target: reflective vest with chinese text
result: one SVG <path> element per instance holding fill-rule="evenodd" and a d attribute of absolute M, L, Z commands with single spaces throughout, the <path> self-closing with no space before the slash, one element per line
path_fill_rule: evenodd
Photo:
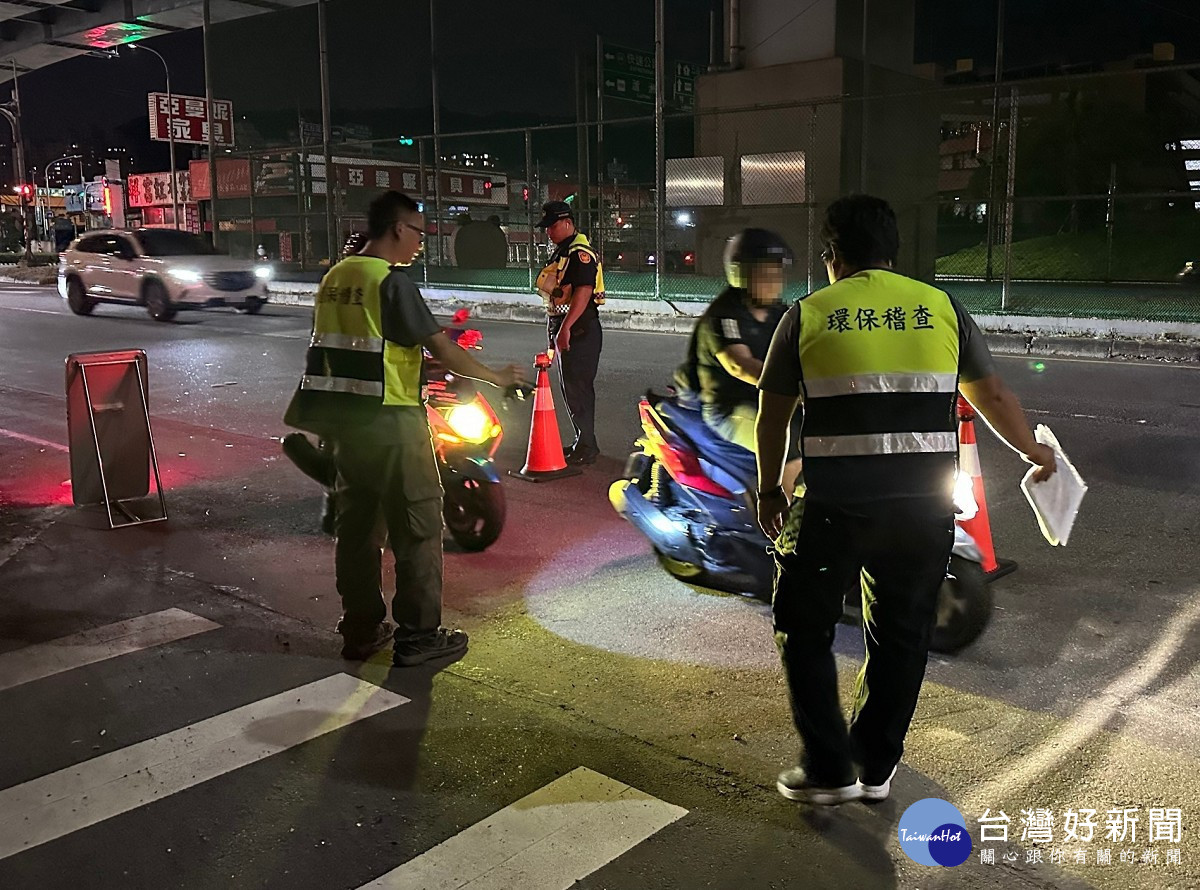
<path fill-rule="evenodd" d="M 834 503 L 860 503 L 891 498 L 951 498 L 958 448 L 955 410 L 960 350 L 958 317 L 945 292 L 889 271 L 873 269 L 854 274 L 801 300 L 799 345 L 804 401 L 802 448 L 808 499 Z"/>
<path fill-rule="evenodd" d="M 323 278 L 316 297 L 312 334 L 300 390 L 307 393 L 317 413 L 350 421 L 367 420 L 375 414 L 380 406 L 420 406 L 422 402 L 422 350 L 419 345 L 407 347 L 385 340 L 382 333 L 381 284 L 393 270 L 386 261 L 375 257 L 351 256 L 336 264 Z"/>

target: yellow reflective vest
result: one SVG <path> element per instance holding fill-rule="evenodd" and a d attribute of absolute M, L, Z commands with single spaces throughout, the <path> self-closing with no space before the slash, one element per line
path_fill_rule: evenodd
<path fill-rule="evenodd" d="M 573 254 L 584 252 L 596 266 L 596 280 L 593 291 L 593 301 L 597 306 L 605 304 L 605 292 L 603 270 L 598 253 L 592 248 L 588 239 L 583 233 L 577 233 L 564 251 L 560 250 L 540 272 L 536 281 L 536 290 L 546 303 L 548 314 L 567 314 L 571 303 L 570 285 L 562 286 L 562 278 Z"/>
<path fill-rule="evenodd" d="M 420 345 L 405 347 L 385 339 L 382 331 L 381 286 L 393 269 L 384 259 L 353 255 L 337 263 L 322 279 L 316 298 L 311 339 L 299 392 L 307 395 L 308 412 L 330 420 L 368 419 L 382 406 L 422 406 L 422 350 Z"/>
<path fill-rule="evenodd" d="M 948 497 L 952 492 L 958 445 L 955 409 L 959 369 L 960 340 L 958 317 L 947 293 L 887 270 L 873 269 L 856 273 L 801 300 L 799 344 L 804 406 L 802 449 L 808 496 L 816 501 L 857 502 L 909 496 Z"/>

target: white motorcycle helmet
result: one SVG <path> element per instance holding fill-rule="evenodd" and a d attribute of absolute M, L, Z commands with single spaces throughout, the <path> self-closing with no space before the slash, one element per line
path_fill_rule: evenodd
<path fill-rule="evenodd" d="M 769 230 L 758 228 L 747 228 L 729 239 L 724 249 L 723 262 L 727 281 L 731 287 L 745 289 L 748 285 L 751 266 L 756 263 L 778 262 L 788 266 L 792 260 L 792 251 L 784 239 L 776 233 Z"/>

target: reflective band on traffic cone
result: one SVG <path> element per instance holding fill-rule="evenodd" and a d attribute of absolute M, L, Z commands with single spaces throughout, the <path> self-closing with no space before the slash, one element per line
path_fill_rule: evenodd
<path fill-rule="evenodd" d="M 534 482 L 561 478 L 580 474 L 582 470 L 576 467 L 569 467 L 564 458 L 548 371 L 552 360 L 548 354 L 542 353 L 534 359 L 537 370 L 536 386 L 530 434 L 525 465 L 520 472 L 509 472 L 512 476 Z"/>
<path fill-rule="evenodd" d="M 960 520 L 960 524 L 971 536 L 980 550 L 984 572 L 991 573 L 998 569 L 999 565 L 995 555 L 978 450 L 973 421 L 975 416 L 974 409 L 959 395 L 958 402 L 959 436 L 959 463 L 961 471 L 967 473 L 971 480 L 973 496 L 977 505 L 977 511 L 974 517 Z"/>

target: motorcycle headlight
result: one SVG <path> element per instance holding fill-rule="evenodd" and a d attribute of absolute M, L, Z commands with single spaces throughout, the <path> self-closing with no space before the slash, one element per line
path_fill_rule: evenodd
<path fill-rule="evenodd" d="M 255 276 L 260 280 L 270 280 L 272 277 L 273 271 L 270 266 L 259 266 L 255 268 Z"/>
<path fill-rule="evenodd" d="M 953 500 L 957 513 L 957 520 L 971 520 L 978 512 L 978 505 L 974 497 L 972 480 L 969 474 L 959 469 L 955 480 Z"/>
<path fill-rule="evenodd" d="M 446 418 L 448 424 L 455 434 L 465 441 L 476 443 L 483 442 L 491 432 L 491 420 L 483 409 L 475 404 L 464 404 L 453 407 Z"/>

